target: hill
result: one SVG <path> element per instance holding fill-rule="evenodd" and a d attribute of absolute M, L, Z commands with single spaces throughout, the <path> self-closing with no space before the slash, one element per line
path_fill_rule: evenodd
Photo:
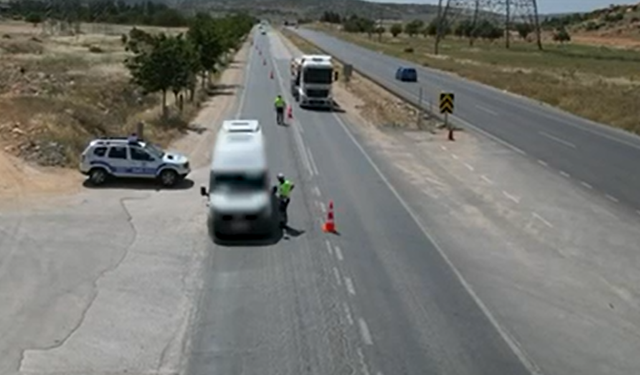
<path fill-rule="evenodd" d="M 633 4 L 629 5 L 612 5 L 607 8 L 599 9 L 586 13 L 566 15 L 561 17 L 556 17 L 546 20 L 542 25 L 547 28 L 555 28 L 564 26 L 568 30 L 572 36 L 576 36 L 580 39 L 588 39 L 601 41 L 605 44 L 620 44 L 615 41 L 625 42 L 625 40 L 632 44 L 635 42 L 640 42 L 640 4 Z"/>
<path fill-rule="evenodd" d="M 437 6 L 426 4 L 408 4 L 376 3 L 359 0 L 325 0 L 321 1 L 315 0 L 189 0 L 183 2 L 183 6 L 201 9 L 205 8 L 214 12 L 246 11 L 253 15 L 275 19 L 293 18 L 298 19 L 316 19 L 324 12 L 331 11 L 343 14 L 355 14 L 370 18 L 378 18 L 404 20 L 417 19 L 429 20 L 437 14 Z M 176 1 L 167 0 L 168 4 Z"/>

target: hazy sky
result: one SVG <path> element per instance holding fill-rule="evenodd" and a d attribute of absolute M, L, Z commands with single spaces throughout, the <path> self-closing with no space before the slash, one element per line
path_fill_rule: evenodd
<path fill-rule="evenodd" d="M 556 13 L 573 12 L 590 11 L 595 9 L 608 7 L 611 4 L 631 4 L 636 2 L 637 0 L 618 1 L 612 0 L 537 0 L 540 13 Z M 369 1 L 381 2 L 404 3 L 423 3 L 438 4 L 438 0 L 415 0 L 411 1 L 399 0 L 371 0 Z"/>

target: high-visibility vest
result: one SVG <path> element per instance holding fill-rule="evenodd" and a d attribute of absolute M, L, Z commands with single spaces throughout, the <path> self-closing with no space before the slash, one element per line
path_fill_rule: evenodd
<path fill-rule="evenodd" d="M 289 197 L 290 193 L 293 188 L 293 183 L 289 180 L 285 180 L 284 182 L 279 185 L 279 195 L 283 197 Z"/>
<path fill-rule="evenodd" d="M 280 98 L 276 98 L 275 102 L 275 106 L 281 108 L 285 106 L 285 102 L 284 99 Z"/>

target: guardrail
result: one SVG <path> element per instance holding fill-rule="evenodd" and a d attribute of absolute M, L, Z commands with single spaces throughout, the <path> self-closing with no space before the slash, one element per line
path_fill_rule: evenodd
<path fill-rule="evenodd" d="M 352 64 L 332 55 L 333 60 L 334 59 L 344 66 L 345 65 L 351 65 L 353 70 L 354 71 L 363 77 L 373 82 L 399 99 L 412 106 L 421 114 L 421 118 L 424 119 L 434 118 L 443 122 L 445 121 L 445 117 L 436 111 L 433 110 L 433 108 L 425 107 L 425 103 L 421 103 L 414 98 L 408 97 L 406 93 L 402 92 L 398 89 L 365 72 Z M 293 33 L 298 37 L 305 40 L 309 44 L 326 54 L 331 55 L 329 52 L 292 30 L 285 28 L 287 32 Z M 451 123 L 451 117 L 447 120 Z"/>

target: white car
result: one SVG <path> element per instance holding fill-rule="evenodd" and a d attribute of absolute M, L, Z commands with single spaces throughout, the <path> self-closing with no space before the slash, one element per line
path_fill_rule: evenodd
<path fill-rule="evenodd" d="M 79 168 L 81 173 L 88 176 L 91 183 L 95 185 L 103 185 L 110 177 L 121 178 L 142 178 L 157 179 L 165 186 L 173 186 L 184 179 L 191 172 L 188 158 L 180 154 L 166 152 L 151 144 L 134 137 L 111 137 L 96 139 L 90 142 L 82 154 Z"/>

